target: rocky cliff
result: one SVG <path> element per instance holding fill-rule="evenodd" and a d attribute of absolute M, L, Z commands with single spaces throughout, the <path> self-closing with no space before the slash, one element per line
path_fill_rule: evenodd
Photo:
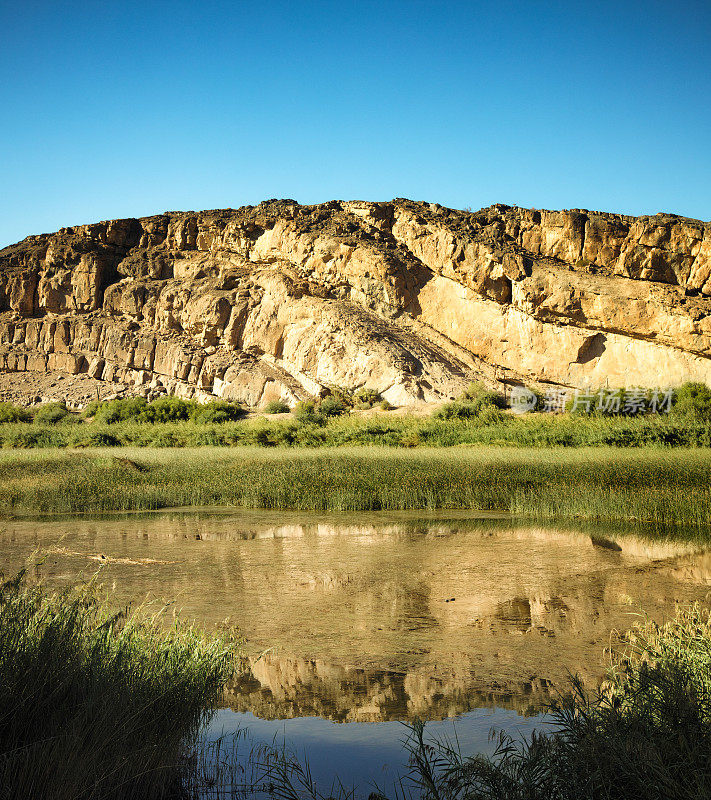
<path fill-rule="evenodd" d="M 540 211 L 497 205 L 471 213 L 401 199 L 385 203 L 335 201 L 314 206 L 274 200 L 236 210 L 169 213 L 151 217 L 103 222 L 31 237 L 0 252 L 0 371 L 70 376 L 86 390 L 81 399 L 125 391 L 152 396 L 164 392 L 202 399 L 218 396 L 255 406 L 280 397 L 291 403 L 333 387 L 374 388 L 397 405 L 451 398 L 477 377 L 487 384 L 529 382 L 563 385 L 664 386 L 711 378 L 711 224 L 670 215 L 635 217 L 584 211 Z"/>

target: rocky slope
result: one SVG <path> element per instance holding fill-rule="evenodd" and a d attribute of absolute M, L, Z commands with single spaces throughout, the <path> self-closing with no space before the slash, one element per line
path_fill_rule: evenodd
<path fill-rule="evenodd" d="M 0 252 L 0 369 L 19 386 L 31 386 L 31 376 L 66 377 L 62 385 L 78 387 L 77 404 L 95 395 L 126 391 L 151 396 L 164 392 L 202 399 L 218 396 L 255 406 L 280 397 L 291 403 L 333 387 L 375 388 L 396 405 L 455 397 L 473 378 L 495 383 L 535 382 L 561 385 L 664 386 L 711 377 L 711 224 L 670 215 L 635 217 L 584 211 L 537 211 L 497 205 L 472 213 L 404 200 L 381 203 L 336 201 L 314 206 L 274 200 L 236 210 L 167 213 L 152 217 L 101 222 L 31 237 Z"/>

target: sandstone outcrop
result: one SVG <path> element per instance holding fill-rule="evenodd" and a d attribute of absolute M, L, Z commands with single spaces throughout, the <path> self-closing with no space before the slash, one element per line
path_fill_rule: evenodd
<path fill-rule="evenodd" d="M 395 405 L 455 397 L 474 378 L 489 384 L 527 382 L 567 386 L 663 386 L 711 378 L 711 224 L 669 215 L 638 218 L 586 211 L 540 211 L 497 205 L 472 213 L 404 200 L 381 203 L 336 201 L 308 207 L 286 199 L 234 210 L 167 213 L 153 217 L 102 222 L 31 237 L 0 252 L 0 371 L 85 375 L 114 390 L 154 396 L 162 391 L 203 400 L 218 396 L 256 406 L 278 397 L 292 403 L 335 387 L 376 389 Z"/>

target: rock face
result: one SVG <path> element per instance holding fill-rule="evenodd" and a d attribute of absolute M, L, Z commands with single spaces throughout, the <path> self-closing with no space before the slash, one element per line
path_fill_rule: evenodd
<path fill-rule="evenodd" d="M 337 201 L 308 207 L 286 199 L 234 210 L 177 213 L 97 223 L 33 237 L 0 251 L 0 371 L 85 374 L 115 390 L 152 395 L 167 392 L 203 400 L 216 396 L 255 406 L 279 397 L 292 403 L 334 387 L 378 389 L 392 404 L 453 398 L 474 378 L 489 384 L 527 382 L 567 385 L 664 386 L 711 378 L 711 224 L 674 216 L 634 217 L 583 211 L 536 211 L 497 205 L 472 213 L 404 200 L 382 203 Z"/>

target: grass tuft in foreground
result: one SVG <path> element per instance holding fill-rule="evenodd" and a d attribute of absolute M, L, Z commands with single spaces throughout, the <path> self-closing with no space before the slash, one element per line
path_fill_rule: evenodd
<path fill-rule="evenodd" d="M 59 594 L 48 594 L 42 587 L 26 583 L 24 572 L 0 586 L 0 795 L 4 798 L 42 798 L 46 800 L 76 800 L 80 798 L 144 799 L 182 797 L 186 748 L 195 740 L 202 722 L 217 700 L 235 661 L 235 645 L 225 638 L 205 636 L 186 624 L 165 625 L 158 615 L 148 616 L 146 610 L 113 612 L 102 598 L 95 581 Z"/>

